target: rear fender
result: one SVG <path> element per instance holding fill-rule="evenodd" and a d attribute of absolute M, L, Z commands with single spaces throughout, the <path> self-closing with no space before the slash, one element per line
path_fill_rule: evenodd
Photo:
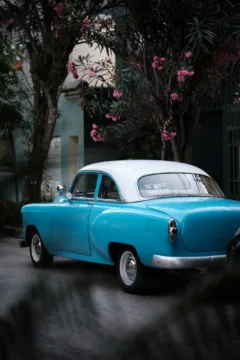
<path fill-rule="evenodd" d="M 117 209 L 107 209 L 95 216 L 93 207 L 91 214 L 93 221 L 90 221 L 89 232 L 90 240 L 93 247 L 103 256 L 109 253 L 109 248 L 111 243 L 116 243 L 130 245 L 135 248 L 143 264 L 147 266 L 151 266 L 153 254 L 159 254 L 169 256 L 173 255 L 176 250 L 176 246 L 169 241 L 168 232 L 168 223 L 171 217 L 166 214 L 149 210 L 125 209 L 115 208 Z"/>

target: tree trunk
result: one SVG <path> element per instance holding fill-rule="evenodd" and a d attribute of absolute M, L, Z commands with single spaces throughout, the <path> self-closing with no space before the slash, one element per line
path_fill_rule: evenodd
<path fill-rule="evenodd" d="M 166 160 L 167 154 L 167 144 L 165 140 L 163 138 L 162 141 L 162 145 L 161 156 L 161 160 Z"/>
<path fill-rule="evenodd" d="M 57 107 L 57 94 L 50 94 L 50 92 L 45 89 L 41 96 L 35 96 L 35 105 L 34 103 L 37 124 L 35 123 L 33 136 L 32 137 L 32 147 L 29 158 L 28 164 L 27 175 L 22 196 L 22 201 L 24 204 L 41 201 L 41 186 L 45 163 L 48 155 L 49 149 L 53 135 L 58 114 Z"/>
<path fill-rule="evenodd" d="M 176 138 L 173 138 L 171 141 L 172 148 L 173 152 L 173 160 L 179 162 L 181 161 L 180 157 L 180 153 L 177 141 L 176 142 Z"/>
<path fill-rule="evenodd" d="M 16 156 L 16 151 L 15 147 L 14 138 L 12 132 L 10 132 L 10 138 L 12 151 L 13 159 L 13 173 L 15 189 L 16 201 L 17 204 L 19 201 L 19 193 L 18 178 L 17 173 Z"/>
<path fill-rule="evenodd" d="M 192 162 L 192 143 L 189 142 L 186 146 L 183 156 L 183 161 L 186 163 L 191 164 Z"/>

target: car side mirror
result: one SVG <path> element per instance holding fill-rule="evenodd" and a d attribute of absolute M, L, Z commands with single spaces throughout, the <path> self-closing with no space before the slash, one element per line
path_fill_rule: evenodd
<path fill-rule="evenodd" d="M 66 187 L 61 185 L 59 185 L 57 186 L 57 190 L 61 196 L 62 195 L 65 193 L 66 189 Z"/>
<path fill-rule="evenodd" d="M 71 202 L 73 197 L 72 193 L 71 192 L 67 192 L 66 195 L 65 195 L 67 199 Z"/>

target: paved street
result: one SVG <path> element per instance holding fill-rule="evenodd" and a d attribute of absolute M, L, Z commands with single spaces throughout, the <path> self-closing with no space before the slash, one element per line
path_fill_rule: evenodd
<path fill-rule="evenodd" d="M 70 293 L 68 303 L 64 305 L 61 316 L 57 313 L 48 314 L 46 319 L 42 319 L 42 329 L 38 331 L 41 338 L 41 351 L 45 351 L 50 348 L 65 353 L 64 358 L 72 358 L 74 352 L 78 353 L 79 343 L 80 341 L 82 351 L 100 351 L 109 335 L 117 337 L 123 332 L 140 328 L 144 323 L 148 322 L 160 312 L 165 313 L 177 297 L 176 290 L 177 279 L 170 284 L 165 277 L 165 284 L 157 285 L 152 294 L 140 296 L 129 295 L 119 289 L 115 271 L 112 267 L 100 266 L 56 258 L 52 268 L 40 270 L 33 267 L 30 260 L 28 248 L 20 249 L 16 238 L 2 237 L 0 241 L 0 288 L 1 294 L 0 315 L 4 315 L 12 304 L 23 295 L 30 285 L 42 276 L 50 284 L 56 287 L 61 286 L 66 287 L 74 277 L 87 279 L 92 284 L 90 296 L 94 303 L 96 313 L 91 312 L 81 300 L 81 295 Z M 94 323 L 94 328 L 89 329 L 90 323 Z M 84 295 L 84 286 L 81 293 Z"/>

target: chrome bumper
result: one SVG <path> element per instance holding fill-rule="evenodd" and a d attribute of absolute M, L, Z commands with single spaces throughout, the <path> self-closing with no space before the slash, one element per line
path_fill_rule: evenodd
<path fill-rule="evenodd" d="M 157 268 L 170 269 L 191 269 L 198 268 L 219 267 L 224 267 L 226 262 L 226 255 L 207 256 L 191 257 L 172 257 L 157 255 L 153 255 L 152 262 L 153 267 Z"/>

